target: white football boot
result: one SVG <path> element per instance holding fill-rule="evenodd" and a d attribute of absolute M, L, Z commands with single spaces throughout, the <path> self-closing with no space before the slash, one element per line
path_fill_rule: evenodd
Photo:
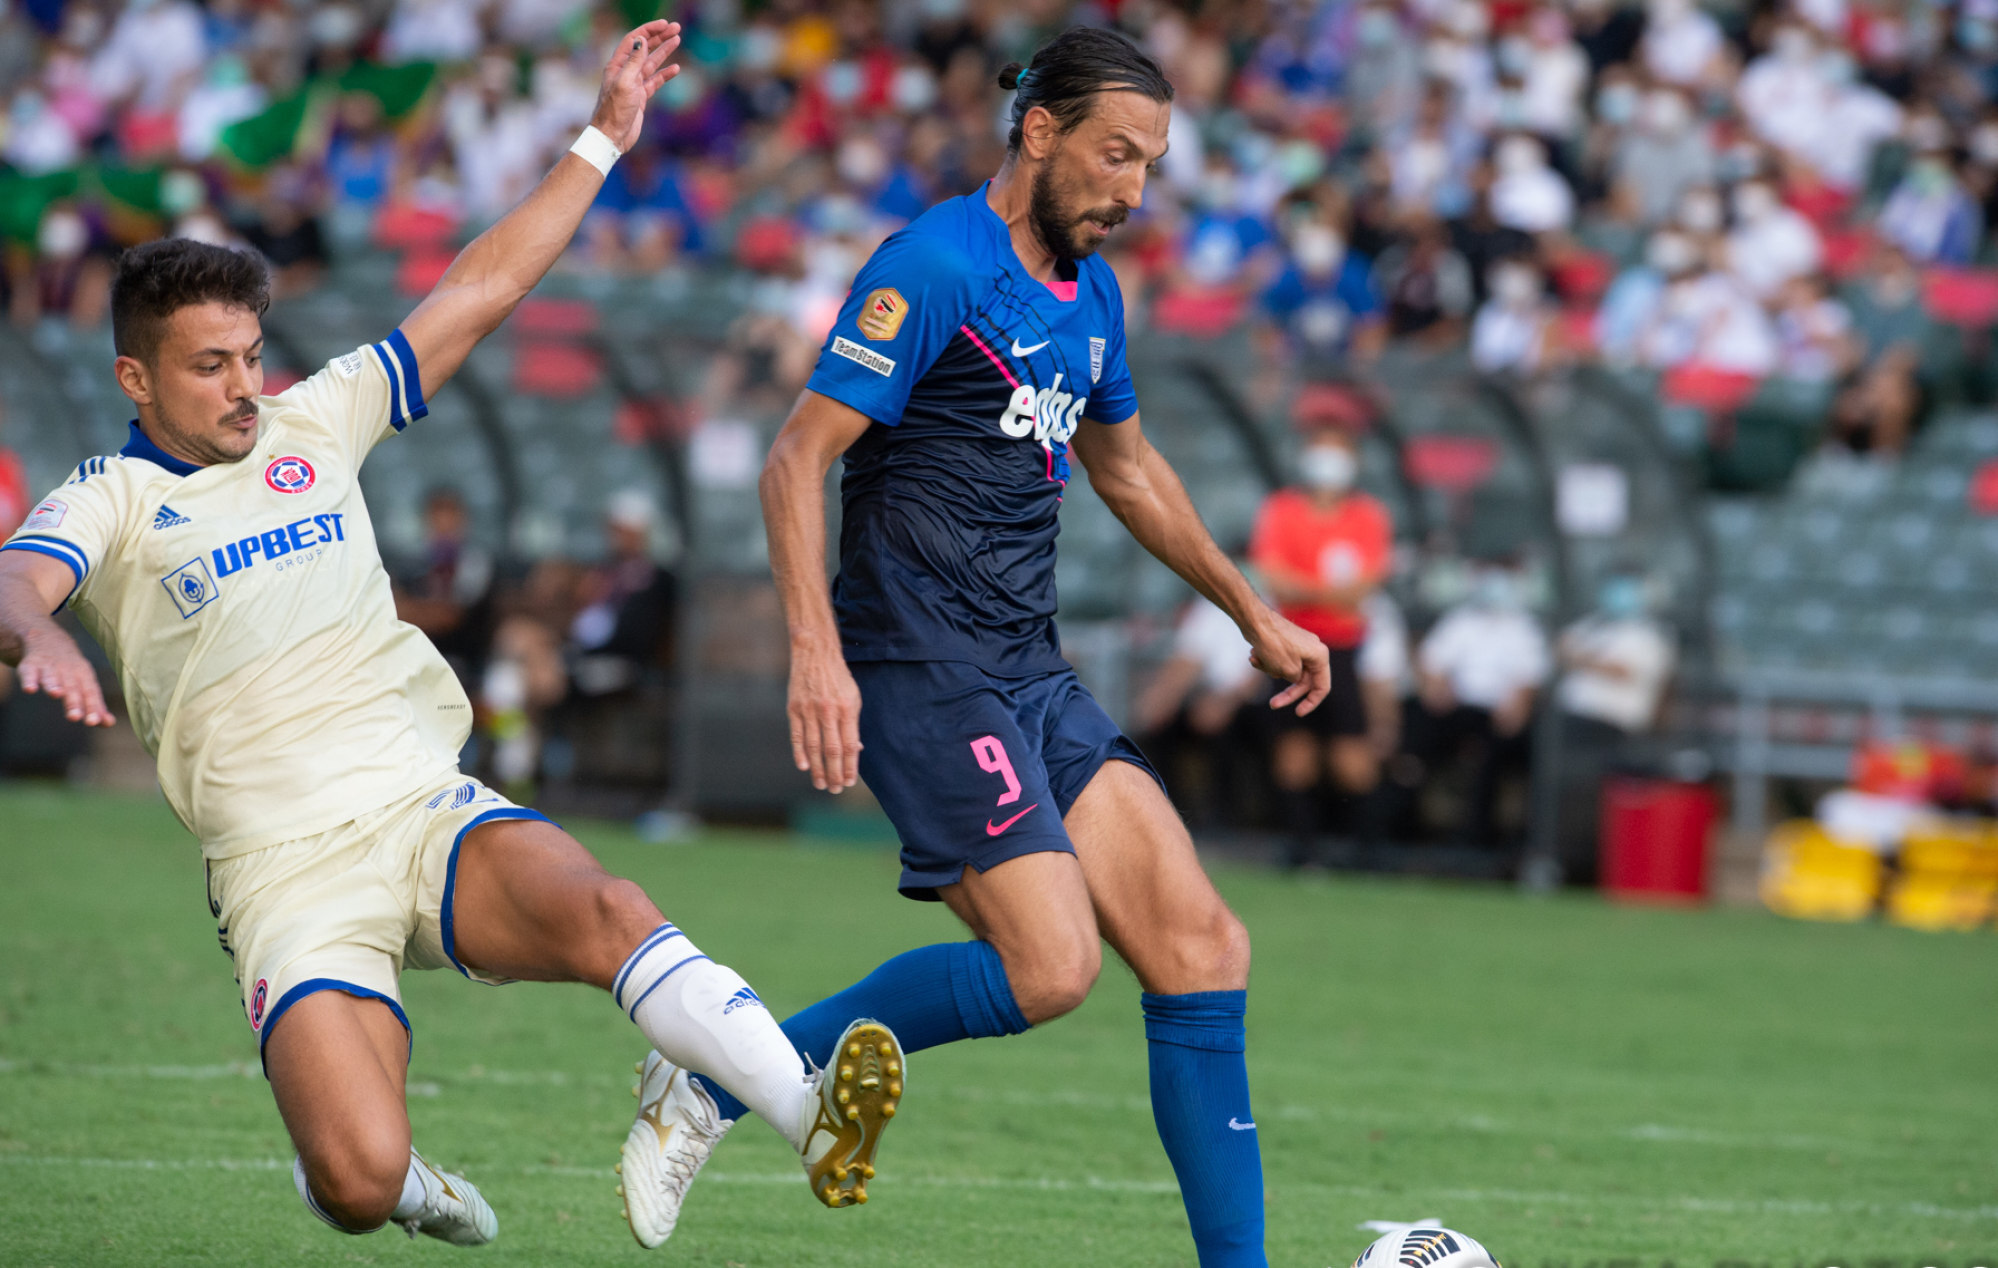
<path fill-rule="evenodd" d="M 641 1080 L 633 1090 L 639 1101 L 638 1113 L 622 1147 L 617 1192 L 624 1201 L 624 1213 L 636 1241 L 647 1250 L 662 1245 L 673 1232 L 689 1186 L 734 1121 L 720 1118 L 713 1098 L 684 1071 L 653 1050 L 635 1069 Z"/>
<path fill-rule="evenodd" d="M 874 1157 L 887 1122 L 895 1116 L 905 1080 L 905 1056 L 891 1031 L 878 1021 L 864 1019 L 853 1022 L 841 1037 L 827 1069 L 812 1071 L 813 1093 L 802 1108 L 801 1156 L 813 1195 L 830 1208 L 867 1203 L 866 1181 L 875 1177 Z"/>
<path fill-rule="evenodd" d="M 424 1203 L 415 1215 L 395 1220 L 413 1240 L 420 1234 L 460 1246 L 476 1246 L 492 1242 L 497 1236 L 497 1221 L 495 1213 L 476 1188 L 462 1176 L 436 1169 L 412 1150 L 412 1163 L 424 1190 Z"/>

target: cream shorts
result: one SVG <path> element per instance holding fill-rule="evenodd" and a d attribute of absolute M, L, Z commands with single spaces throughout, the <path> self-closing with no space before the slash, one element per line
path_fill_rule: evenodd
<path fill-rule="evenodd" d="M 472 980 L 500 982 L 469 969 L 454 956 L 453 897 L 459 848 L 468 831 L 486 822 L 509 819 L 548 820 L 461 774 L 325 832 L 207 864 L 207 893 L 221 946 L 231 956 L 247 1018 L 262 1050 L 280 1017 L 301 999 L 325 989 L 385 1002 L 408 1030 L 397 983 L 403 968 L 455 968 Z"/>

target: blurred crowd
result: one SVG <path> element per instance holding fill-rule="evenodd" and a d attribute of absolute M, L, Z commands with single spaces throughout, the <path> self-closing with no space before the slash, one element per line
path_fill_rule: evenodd
<path fill-rule="evenodd" d="M 1412 845 L 1454 847 L 1460 857 L 1443 865 L 1501 870 L 1517 865 L 1535 807 L 1529 785 L 1537 744 L 1556 744 L 1556 848 L 1565 877 L 1581 884 L 1596 881 L 1602 789 L 1612 774 L 1644 771 L 1642 740 L 1656 729 L 1678 660 L 1677 638 L 1640 571 L 1613 571 L 1584 605 L 1588 613 L 1557 631 L 1546 627 L 1544 582 L 1524 555 L 1495 555 L 1472 564 L 1441 610 L 1408 612 L 1394 599 L 1394 530 L 1384 505 L 1357 487 L 1360 427 L 1317 425 L 1304 435 L 1292 484 L 1266 498 L 1240 564 L 1284 615 L 1327 644 L 1333 691 L 1308 717 L 1268 707 L 1277 684 L 1250 666 L 1250 646 L 1224 611 L 1200 598 L 1178 620 L 1169 657 L 1138 695 L 1130 724 L 1194 827 L 1275 828 L 1283 835 L 1288 866 L 1398 867 Z"/>
<path fill-rule="evenodd" d="M 506 566 L 476 541 L 467 505 L 457 488 L 440 485 L 425 495 L 422 552 L 392 566 L 397 615 L 427 634 L 453 668 L 474 705 L 474 731 L 462 763 L 520 800 L 532 800 L 546 781 L 568 784 L 581 768 L 596 786 L 624 787 L 651 801 L 672 781 L 671 736 L 679 583 L 671 568 L 673 537 L 648 494 L 629 488 L 610 497 L 603 522 L 605 552 L 592 564 L 551 555 L 523 568 Z"/>
<path fill-rule="evenodd" d="M 1706 8 L 1687 0 L 1213 0 L 1201 3 L 950 0 L 698 0 L 683 7 L 687 70 L 662 91 L 640 149 L 615 168 L 570 267 L 639 276 L 726 262 L 757 279 L 707 391 L 711 409 L 766 390 L 785 400 L 802 380 L 853 273 L 874 243 L 937 199 L 971 189 L 1001 161 L 1005 102 L 993 71 L 1071 21 L 1117 23 L 1161 59 L 1178 88 L 1170 147 L 1144 208 L 1110 246 L 1137 323 L 1207 334 L 1249 323 L 1270 366 L 1364 365 L 1391 341 L 1467 349 L 1478 368 L 1527 374 L 1589 358 L 1662 372 L 1676 398 L 1725 408 L 1768 378 L 1821 387 L 1829 434 L 1856 450 L 1894 453 L 1921 415 L 1923 338 L 1942 288 L 1988 254 L 1985 224 L 1998 196 L 1998 7 L 1985 0 L 1792 0 Z M 253 242 L 273 258 L 286 285 L 307 286 L 328 255 L 326 228 L 431 221 L 471 230 L 520 198 L 588 118 L 605 44 L 653 6 L 562 0 L 210 0 L 28 0 L 0 17 L 0 223 L 12 313 L 99 319 L 106 262 L 118 245 L 164 231 Z"/>

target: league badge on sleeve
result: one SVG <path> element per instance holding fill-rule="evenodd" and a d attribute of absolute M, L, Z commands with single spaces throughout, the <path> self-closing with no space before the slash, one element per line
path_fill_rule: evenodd
<path fill-rule="evenodd" d="M 67 506 L 62 500 L 51 498 L 40 503 L 28 517 L 21 527 L 25 530 L 39 530 L 52 529 L 60 526 L 66 516 Z"/>
<path fill-rule="evenodd" d="M 273 460 L 267 467 L 265 477 L 268 486 L 279 493 L 298 494 L 308 491 L 315 484 L 316 474 L 311 464 L 300 456 L 283 456 Z"/>
<path fill-rule="evenodd" d="M 219 588 L 204 559 L 198 557 L 162 579 L 161 583 L 167 591 L 184 619 L 190 618 L 218 596 Z"/>
<path fill-rule="evenodd" d="M 1105 337 L 1089 337 L 1090 375 L 1092 386 L 1100 381 L 1107 341 Z"/>
<path fill-rule="evenodd" d="M 860 331 L 870 341 L 888 341 L 896 337 L 909 311 L 909 304 L 897 289 L 883 288 L 872 291 L 866 298 L 855 321 Z"/>

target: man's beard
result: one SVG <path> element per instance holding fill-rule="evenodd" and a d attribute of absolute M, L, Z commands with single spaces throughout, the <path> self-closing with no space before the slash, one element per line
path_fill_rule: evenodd
<path fill-rule="evenodd" d="M 1103 240 L 1088 228 L 1091 223 L 1109 227 L 1121 224 L 1130 214 L 1121 204 L 1097 209 L 1076 210 L 1071 183 L 1057 179 L 1054 174 L 1055 155 L 1035 173 L 1030 190 L 1029 218 L 1037 237 L 1057 260 L 1071 262 L 1096 253 Z"/>

